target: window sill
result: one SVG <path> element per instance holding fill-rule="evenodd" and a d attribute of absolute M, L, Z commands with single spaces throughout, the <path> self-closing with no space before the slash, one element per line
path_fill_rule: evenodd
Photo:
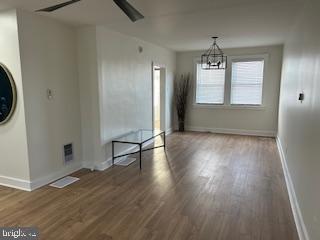
<path fill-rule="evenodd" d="M 197 108 L 212 109 L 217 109 L 234 110 L 264 110 L 267 108 L 263 105 L 232 105 L 214 104 L 198 104 L 194 103 L 193 106 L 193 108 Z"/>

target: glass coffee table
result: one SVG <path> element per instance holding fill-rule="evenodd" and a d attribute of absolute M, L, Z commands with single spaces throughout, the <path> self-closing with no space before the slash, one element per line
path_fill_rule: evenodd
<path fill-rule="evenodd" d="M 142 152 L 143 152 L 163 147 L 165 150 L 166 144 L 166 136 L 165 131 L 157 130 L 146 130 L 140 129 L 142 130 L 133 131 L 124 135 L 121 136 L 113 140 L 112 141 L 112 165 L 114 165 L 115 159 L 122 157 L 131 155 L 139 153 L 140 161 L 140 169 L 142 169 Z M 126 144 L 137 145 L 139 149 L 140 150 L 136 151 L 130 153 L 118 155 L 115 155 L 115 144 Z M 157 137 L 162 137 L 163 141 L 163 145 L 150 147 L 150 148 L 143 149 L 143 144 L 151 140 L 153 140 Z"/>

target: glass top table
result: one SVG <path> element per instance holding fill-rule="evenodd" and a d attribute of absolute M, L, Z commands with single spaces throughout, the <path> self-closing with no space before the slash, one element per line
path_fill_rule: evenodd
<path fill-rule="evenodd" d="M 115 159 L 118 158 L 131 155 L 134 154 L 139 153 L 140 157 L 140 170 L 142 167 L 142 152 L 162 147 L 165 149 L 166 145 L 166 136 L 165 131 L 157 130 L 149 130 L 141 129 L 139 130 L 130 132 L 118 137 L 113 140 L 112 141 L 112 165 L 114 165 Z M 115 155 L 115 144 L 120 144 L 118 143 L 127 144 L 137 145 L 137 146 L 139 150 L 129 153 L 122 154 L 118 155 Z M 157 137 L 162 137 L 163 143 L 163 145 L 159 146 L 153 146 L 149 148 L 145 149 L 142 148 L 144 143 L 145 143 L 156 138 Z"/>
<path fill-rule="evenodd" d="M 133 131 L 123 135 L 113 140 L 113 142 L 117 142 L 133 144 L 142 144 L 162 134 L 165 131 L 157 130 L 148 130 L 140 129 L 142 130 Z"/>

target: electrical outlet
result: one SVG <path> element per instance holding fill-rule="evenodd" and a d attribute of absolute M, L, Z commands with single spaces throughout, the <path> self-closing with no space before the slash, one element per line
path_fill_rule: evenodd
<path fill-rule="evenodd" d="M 315 223 L 319 223 L 319 220 L 317 216 L 314 216 L 313 219 Z"/>

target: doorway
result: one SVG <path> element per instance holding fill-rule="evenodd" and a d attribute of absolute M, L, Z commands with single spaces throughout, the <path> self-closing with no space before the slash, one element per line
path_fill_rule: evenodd
<path fill-rule="evenodd" d="M 153 65 L 153 112 L 153 129 L 161 130 L 165 130 L 165 68 L 157 65 Z"/>

